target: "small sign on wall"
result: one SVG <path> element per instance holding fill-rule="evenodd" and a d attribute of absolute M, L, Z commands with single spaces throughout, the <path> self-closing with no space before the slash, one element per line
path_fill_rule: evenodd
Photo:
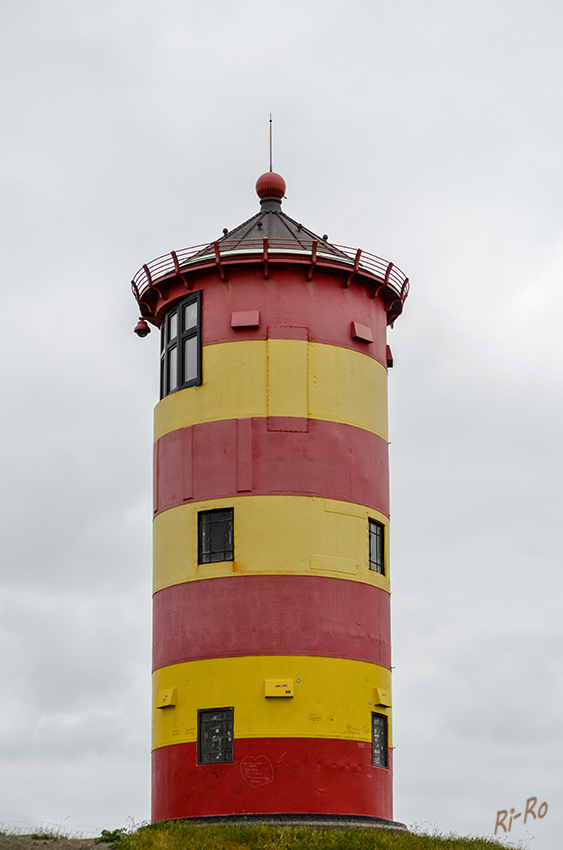
<path fill-rule="evenodd" d="M 294 684 L 293 680 L 285 679 L 276 679 L 272 680 L 265 680 L 265 697 L 269 698 L 276 697 L 293 697 L 294 693 Z"/>
<path fill-rule="evenodd" d="M 176 701 L 177 693 L 176 688 L 172 688 L 167 690 L 161 690 L 157 693 L 156 704 L 156 708 L 164 708 L 174 706 L 176 705 Z"/>

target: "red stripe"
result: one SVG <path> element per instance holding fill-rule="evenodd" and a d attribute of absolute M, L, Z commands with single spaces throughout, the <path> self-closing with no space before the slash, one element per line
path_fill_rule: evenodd
<path fill-rule="evenodd" d="M 382 589 L 358 582 L 325 577 L 260 575 L 215 578 L 181 584 L 163 589 L 154 594 L 153 639 L 153 669 L 199 659 L 261 655 L 298 655 L 346 658 L 369 662 L 390 668 L 390 595 Z"/>
<path fill-rule="evenodd" d="M 204 345 L 252 339 L 267 339 L 269 326 L 274 327 L 277 338 L 290 339 L 299 338 L 353 349 L 373 357 L 386 366 L 386 332 L 387 318 L 383 302 L 380 298 L 371 298 L 368 289 L 362 286 L 343 287 L 341 276 L 316 272 L 310 282 L 304 282 L 304 268 L 275 266 L 275 280 L 264 281 L 262 272 L 258 267 L 228 268 L 229 283 L 227 288 L 219 278 L 208 276 L 204 280 L 202 336 Z M 232 312 L 259 312 L 260 327 L 231 327 Z M 374 343 L 352 338 L 352 321 L 367 326 L 373 334 Z M 295 327 L 306 329 L 306 336 L 296 337 L 294 332 Z M 284 335 L 283 327 L 288 328 L 288 335 Z"/>
<path fill-rule="evenodd" d="M 156 513 L 186 502 L 231 497 L 239 493 L 304 495 L 353 502 L 389 515 L 388 450 L 386 440 L 364 429 L 344 424 L 319 420 L 295 419 L 276 423 L 280 430 L 274 430 L 267 418 L 254 418 L 249 420 L 226 420 L 203 423 L 164 434 L 155 444 Z"/>
<path fill-rule="evenodd" d="M 375 768 L 371 764 L 371 744 L 331 739 L 235 739 L 235 762 L 230 764 L 196 765 L 197 743 L 178 744 L 157 749 L 152 753 L 152 821 L 180 818 L 223 816 L 238 814 L 329 814 L 392 818 L 392 769 Z M 388 765 L 392 766 L 392 753 L 390 749 Z"/>

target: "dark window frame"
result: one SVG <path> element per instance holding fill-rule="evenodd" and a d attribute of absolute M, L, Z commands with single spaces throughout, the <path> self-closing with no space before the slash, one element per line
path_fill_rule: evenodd
<path fill-rule="evenodd" d="M 198 564 L 205 564 L 225 562 L 234 560 L 234 508 L 220 508 L 198 512 Z M 218 546 L 218 539 L 221 535 L 217 526 L 222 526 L 222 547 Z"/>
<path fill-rule="evenodd" d="M 197 742 L 197 765 L 211 765 L 234 762 L 234 707 L 225 707 L 214 709 L 198 709 Z M 219 727 L 223 726 L 222 732 L 223 736 L 221 749 L 214 749 L 214 742 L 206 733 L 211 726 Z M 221 758 L 213 758 L 214 752 L 221 756 Z"/>
<path fill-rule="evenodd" d="M 165 315 L 161 325 L 161 358 L 160 395 L 161 399 L 179 390 L 202 384 L 202 362 L 201 317 L 202 291 L 198 290 L 175 304 Z M 188 380 L 183 380 L 185 363 L 185 350 L 187 341 L 195 339 L 196 351 L 196 375 Z M 197 319 L 194 326 L 184 330 L 183 318 L 187 308 L 195 304 L 197 308 Z M 175 323 L 175 333 L 170 333 L 173 327 Z"/>
<path fill-rule="evenodd" d="M 386 575 L 385 540 L 385 528 L 384 524 L 376 520 L 369 518 L 368 523 L 369 549 L 369 555 L 368 566 L 369 570 L 384 576 Z"/>
<path fill-rule="evenodd" d="M 389 746 L 388 723 L 388 716 L 379 712 L 372 712 L 372 766 L 385 769 L 389 769 L 389 759 L 388 752 Z M 382 735 L 382 741 L 378 740 Z"/>

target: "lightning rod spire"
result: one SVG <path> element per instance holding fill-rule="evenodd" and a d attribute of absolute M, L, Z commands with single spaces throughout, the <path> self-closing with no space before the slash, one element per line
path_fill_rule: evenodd
<path fill-rule="evenodd" d="M 269 125 L 270 143 L 270 165 L 269 169 L 271 173 L 273 170 L 273 130 L 272 113 L 270 113 Z"/>

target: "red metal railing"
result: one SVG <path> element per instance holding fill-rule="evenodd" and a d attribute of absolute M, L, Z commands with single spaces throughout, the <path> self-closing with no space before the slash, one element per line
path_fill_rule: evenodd
<path fill-rule="evenodd" d="M 216 265 L 221 269 L 224 264 L 245 260 L 250 256 L 270 263 L 281 257 L 294 258 L 313 265 L 335 265 L 349 269 L 348 284 L 356 272 L 366 272 L 391 287 L 402 301 L 407 298 L 409 287 L 408 278 L 397 266 L 379 257 L 364 251 L 346 246 L 329 244 L 319 240 L 300 242 L 294 239 L 246 239 L 240 242 L 224 240 L 190 247 L 161 256 L 144 265 L 136 274 L 132 281 L 133 293 L 138 301 L 151 285 L 162 279 L 181 272 L 189 272 L 191 268 L 203 265 Z"/>

